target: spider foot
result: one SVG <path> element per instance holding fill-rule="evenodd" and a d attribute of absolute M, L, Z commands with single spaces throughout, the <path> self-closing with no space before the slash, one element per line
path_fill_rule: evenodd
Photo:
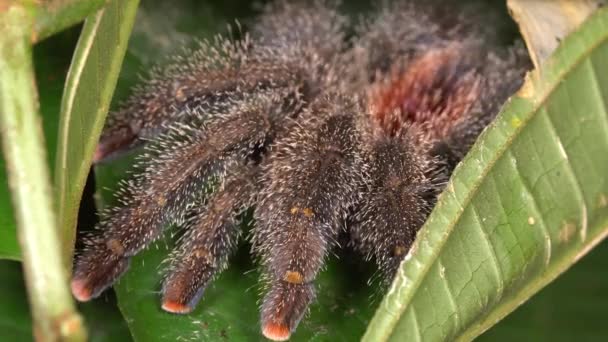
<path fill-rule="evenodd" d="M 165 311 L 177 314 L 184 314 L 192 311 L 202 296 L 205 288 L 217 271 L 215 268 L 207 265 L 198 265 L 202 262 L 207 262 L 199 259 L 197 260 L 192 260 L 191 265 L 187 265 L 184 261 L 182 268 L 176 270 L 172 270 L 164 282 L 162 292 L 162 301 L 161 308 Z"/>
<path fill-rule="evenodd" d="M 117 278 L 127 270 L 129 265 L 129 258 L 108 247 L 109 248 L 99 248 L 91 250 L 77 261 L 71 283 L 71 291 L 75 298 L 81 302 L 88 301 L 98 296 L 107 288 L 113 284 Z M 112 245 L 108 242 L 105 246 Z"/>
<path fill-rule="evenodd" d="M 168 312 L 182 314 L 192 311 L 202 296 L 205 288 L 212 281 L 214 277 L 226 267 L 229 255 L 235 250 L 240 233 L 238 216 L 243 209 L 251 205 L 257 191 L 258 168 L 252 165 L 237 168 L 227 177 L 222 187 L 209 198 L 206 204 L 198 204 L 199 212 L 189 220 L 185 227 L 187 232 L 182 239 L 178 250 L 174 253 L 173 260 L 163 284 L 162 309 Z"/>
<path fill-rule="evenodd" d="M 272 283 L 270 290 L 263 301 L 261 322 L 263 335 L 268 338 L 275 341 L 284 341 L 288 339 L 306 312 L 310 303 L 314 300 L 315 296 L 314 286 L 309 283 L 292 283 L 282 280 L 278 280 Z"/>

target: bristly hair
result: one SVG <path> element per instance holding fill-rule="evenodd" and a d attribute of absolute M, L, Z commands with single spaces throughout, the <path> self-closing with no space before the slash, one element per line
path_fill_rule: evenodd
<path fill-rule="evenodd" d="M 179 223 L 186 230 L 169 259 L 162 285 L 162 309 L 172 313 L 190 313 L 209 284 L 226 266 L 240 238 L 239 214 L 253 207 L 254 224 L 249 239 L 261 266 L 265 294 L 260 309 L 262 334 L 273 340 L 288 340 L 316 296 L 315 281 L 332 249 L 338 247 L 338 235 L 349 234 L 348 243 L 366 258 L 375 260 L 386 285 L 391 281 L 452 172 L 478 136 L 498 112 L 503 102 L 521 85 L 528 62 L 521 46 L 503 47 L 493 43 L 493 37 L 444 8 L 387 1 L 372 16 L 356 24 L 339 12 L 339 3 L 319 0 L 290 2 L 285 0 L 263 6 L 261 15 L 239 42 L 222 38 L 202 43 L 198 51 L 174 59 L 174 64 L 157 70 L 108 121 L 94 158 L 98 162 L 142 144 L 146 145 L 130 179 L 121 183 L 119 205 L 103 213 L 96 233 L 87 239 L 84 250 L 76 257 L 71 292 L 82 302 L 97 296 L 126 271 L 130 258 L 158 238 L 166 226 Z M 206 185 L 212 179 L 218 188 L 209 192 Z"/>

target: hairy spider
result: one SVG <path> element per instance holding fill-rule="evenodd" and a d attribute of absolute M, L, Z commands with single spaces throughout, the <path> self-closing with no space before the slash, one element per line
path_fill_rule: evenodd
<path fill-rule="evenodd" d="M 176 314 L 192 311 L 209 282 L 225 267 L 240 238 L 238 214 L 253 206 L 255 223 L 251 236 L 252 251 L 261 261 L 267 291 L 261 306 L 262 334 L 273 340 L 287 340 L 315 297 L 314 281 L 342 229 L 349 233 L 352 246 L 377 263 L 386 281 L 390 282 L 452 170 L 509 95 L 520 86 L 527 60 L 518 48 L 500 48 L 491 42 L 491 36 L 466 25 L 455 15 L 446 16 L 410 5 L 387 5 L 373 17 L 355 26 L 332 5 L 318 0 L 312 4 L 280 2 L 268 6 L 247 35 L 239 41 L 218 38 L 188 56 L 178 58 L 176 63 L 157 72 L 109 119 L 95 154 L 96 162 L 145 142 L 145 150 L 134 177 L 125 183 L 118 195 L 121 204 L 103 213 L 97 231 L 86 239 L 84 249 L 76 258 L 71 288 L 75 297 L 83 302 L 97 296 L 127 270 L 129 259 L 159 237 L 166 226 L 176 222 L 186 229 L 178 247 L 172 254 L 162 287 L 162 309 Z M 216 191 L 209 195 L 205 183 L 219 179 Z"/>

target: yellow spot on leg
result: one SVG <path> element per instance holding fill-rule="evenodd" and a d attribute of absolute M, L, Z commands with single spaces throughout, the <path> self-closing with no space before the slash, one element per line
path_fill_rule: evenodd
<path fill-rule="evenodd" d="M 115 239 L 111 239 L 106 242 L 106 244 L 107 248 L 114 254 L 119 256 L 124 254 L 124 248 L 122 244 L 119 240 Z"/>
<path fill-rule="evenodd" d="M 402 256 L 407 251 L 405 247 L 402 245 L 396 245 L 393 251 L 394 256 Z"/>
<path fill-rule="evenodd" d="M 286 271 L 285 275 L 283 280 L 289 283 L 294 284 L 302 284 L 304 280 L 303 276 L 300 272 L 294 271 Z"/>
<path fill-rule="evenodd" d="M 293 207 L 290 209 L 290 213 L 293 215 L 295 215 L 299 213 L 303 214 L 305 217 L 309 218 L 313 216 L 314 216 L 314 212 L 312 208 L 304 208 L 302 209 L 298 207 Z"/>
<path fill-rule="evenodd" d="M 198 259 L 203 259 L 207 264 L 211 264 L 213 260 L 211 253 L 206 249 L 202 248 L 200 248 L 194 251 L 194 256 Z"/>
<path fill-rule="evenodd" d="M 185 89 L 182 87 L 180 88 L 178 88 L 175 93 L 175 97 L 178 101 L 182 102 L 187 99 L 186 98 L 186 97 L 183 90 Z"/>
<path fill-rule="evenodd" d="M 304 208 L 302 211 L 303 215 L 307 217 L 312 217 L 314 215 L 314 211 L 310 208 Z"/>

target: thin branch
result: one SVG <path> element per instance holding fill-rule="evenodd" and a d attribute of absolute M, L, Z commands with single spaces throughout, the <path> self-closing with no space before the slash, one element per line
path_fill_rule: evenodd
<path fill-rule="evenodd" d="M 0 130 L 4 155 L 6 162 L 9 185 L 18 229 L 18 235 L 23 257 L 23 264 L 34 321 L 34 335 L 38 341 L 80 341 L 85 339 L 85 330 L 81 318 L 75 310 L 72 298 L 68 290 L 66 269 L 62 266 L 55 216 L 51 199 L 51 187 L 38 107 L 39 107 L 32 62 L 31 40 L 34 18 L 31 9 L 16 5 L 10 6 L 0 11 Z"/>

